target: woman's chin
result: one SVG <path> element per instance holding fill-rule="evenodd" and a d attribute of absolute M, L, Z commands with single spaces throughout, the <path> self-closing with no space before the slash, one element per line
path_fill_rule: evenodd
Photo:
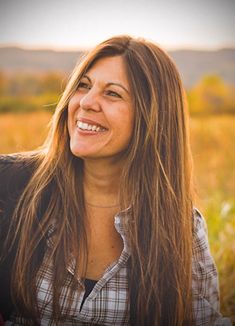
<path fill-rule="evenodd" d="M 87 151 L 83 151 L 74 149 L 71 148 L 71 151 L 73 155 L 80 158 L 84 158 L 89 157 L 89 153 Z"/>
<path fill-rule="evenodd" d="M 90 151 L 86 148 L 82 149 L 84 148 L 70 147 L 70 149 L 73 155 L 82 159 L 89 159 L 96 158 L 100 155 L 96 155 L 96 153 L 92 151 Z"/>

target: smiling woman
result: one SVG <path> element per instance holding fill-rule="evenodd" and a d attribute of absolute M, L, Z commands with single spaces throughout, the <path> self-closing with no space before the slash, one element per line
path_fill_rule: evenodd
<path fill-rule="evenodd" d="M 230 325 L 229 321 L 219 313 L 219 298 L 216 269 L 209 250 L 204 219 L 193 206 L 191 162 L 188 140 L 187 114 L 182 86 L 177 69 L 166 53 L 153 43 L 127 36 L 117 36 L 103 42 L 93 49 L 75 69 L 52 118 L 50 133 L 43 147 L 36 151 L 0 157 L 0 312 L 9 325 L 126 325 L 137 326 Z"/>

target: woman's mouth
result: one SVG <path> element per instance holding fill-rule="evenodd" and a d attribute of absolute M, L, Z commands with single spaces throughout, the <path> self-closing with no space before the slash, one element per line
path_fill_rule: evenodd
<path fill-rule="evenodd" d="M 81 121 L 77 121 L 76 124 L 78 128 L 79 129 L 83 131 L 99 132 L 103 132 L 109 130 L 100 125 L 86 123 Z"/>

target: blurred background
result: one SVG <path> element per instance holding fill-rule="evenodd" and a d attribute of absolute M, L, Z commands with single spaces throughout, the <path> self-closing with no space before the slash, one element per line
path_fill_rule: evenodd
<path fill-rule="evenodd" d="M 178 1 L 174 0 L 102 0 L 98 1 L 90 0 L 83 1 L 69 0 L 65 1 L 7 0 L 0 0 L 0 153 L 10 153 L 33 149 L 42 144 L 47 132 L 48 123 L 72 70 L 82 53 L 102 40 L 117 34 L 128 34 L 149 39 L 157 43 L 168 52 L 175 62 L 180 72 L 188 98 L 190 117 L 190 129 L 194 163 L 196 198 L 195 203 L 207 220 L 211 250 L 217 265 L 220 277 L 221 305 L 223 314 L 230 317 L 235 325 L 235 22 L 234 18 L 235 0 Z"/>

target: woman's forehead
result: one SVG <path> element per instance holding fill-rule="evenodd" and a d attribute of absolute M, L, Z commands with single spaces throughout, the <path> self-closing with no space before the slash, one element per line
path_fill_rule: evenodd
<path fill-rule="evenodd" d="M 121 82 L 127 85 L 128 85 L 128 80 L 126 67 L 123 58 L 120 56 L 115 56 L 111 57 L 106 57 L 98 59 L 85 73 L 84 71 L 83 77 L 85 76 L 91 79 L 101 79 L 106 81 L 107 82 L 117 82 L 115 83 Z"/>

